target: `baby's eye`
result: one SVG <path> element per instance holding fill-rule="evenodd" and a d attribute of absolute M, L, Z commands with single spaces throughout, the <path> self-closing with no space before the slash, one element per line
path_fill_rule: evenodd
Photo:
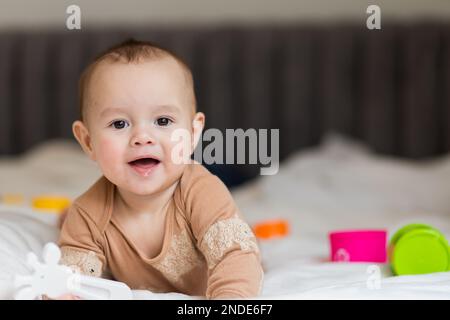
<path fill-rule="evenodd" d="M 126 121 L 122 120 L 116 120 L 118 121 L 114 121 L 111 125 L 116 129 L 122 129 L 128 126 L 128 123 Z"/>
<path fill-rule="evenodd" d="M 156 120 L 157 125 L 160 126 L 167 126 L 173 122 L 172 120 L 166 117 L 161 117 Z"/>

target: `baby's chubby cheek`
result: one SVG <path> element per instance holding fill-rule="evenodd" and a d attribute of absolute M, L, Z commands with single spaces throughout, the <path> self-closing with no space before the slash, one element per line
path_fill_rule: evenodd
<path fill-rule="evenodd" d="M 180 146 L 171 145 L 167 143 L 164 149 L 164 161 L 163 165 L 165 173 L 169 176 L 180 176 L 184 169 L 186 164 L 190 163 L 190 151 L 187 147 L 180 152 Z"/>
<path fill-rule="evenodd" d="M 110 173 L 114 174 L 121 167 L 120 164 L 124 164 L 124 148 L 118 140 L 106 137 L 102 137 L 95 141 L 94 146 L 96 160 L 99 165 L 105 173 Z"/>

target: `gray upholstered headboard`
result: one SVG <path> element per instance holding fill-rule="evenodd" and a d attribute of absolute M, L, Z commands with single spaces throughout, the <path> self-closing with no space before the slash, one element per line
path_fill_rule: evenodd
<path fill-rule="evenodd" d="M 450 25 L 424 23 L 408 26 L 384 26 L 381 31 L 369 31 L 362 25 L 336 25 L 324 26 L 304 25 L 255 27 L 187 28 L 142 28 L 135 30 L 116 30 L 45 32 L 0 32 L 0 155 L 19 153 L 44 140 L 57 137 L 71 137 L 71 122 L 78 117 L 77 102 L 77 82 L 80 72 L 90 59 L 100 51 L 131 36 L 141 39 L 155 41 L 184 57 L 193 69 L 199 107 L 207 116 L 207 127 L 226 128 L 280 128 L 281 158 L 295 150 L 318 143 L 325 132 L 334 130 L 363 140 L 380 152 L 393 155 L 411 157 L 427 157 L 449 151 L 450 145 Z"/>

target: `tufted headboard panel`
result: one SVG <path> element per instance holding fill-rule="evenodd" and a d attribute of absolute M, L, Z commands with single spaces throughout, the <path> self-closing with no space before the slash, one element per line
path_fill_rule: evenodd
<path fill-rule="evenodd" d="M 77 81 L 82 70 L 92 58 L 102 50 L 131 36 L 139 39 L 155 41 L 173 50 L 186 59 L 193 70 L 199 109 L 207 114 L 207 127 L 220 128 L 280 128 L 281 159 L 296 150 L 317 144 L 325 132 L 336 131 L 364 141 L 380 153 L 411 158 L 429 157 L 450 151 L 450 24 L 421 23 L 407 26 L 396 25 L 384 26 L 382 30 L 370 31 L 358 25 L 342 24 L 325 26 L 307 25 L 244 27 L 209 27 L 144 28 L 117 30 L 46 32 L 9 31 L 0 33 L 0 155 L 17 154 L 47 139 L 63 137 L 71 138 L 71 123 L 78 117 L 77 100 Z"/>

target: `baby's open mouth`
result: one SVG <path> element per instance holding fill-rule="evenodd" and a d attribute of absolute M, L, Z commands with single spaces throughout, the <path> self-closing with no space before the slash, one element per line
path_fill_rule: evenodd
<path fill-rule="evenodd" d="M 148 176 L 148 175 L 160 162 L 160 160 L 152 158 L 141 158 L 128 162 L 128 163 L 132 168 L 140 174 L 144 176 Z"/>
<path fill-rule="evenodd" d="M 158 164 L 160 161 L 156 159 L 152 158 L 143 158 L 139 159 L 129 162 L 130 165 L 133 165 L 144 166 Z"/>

